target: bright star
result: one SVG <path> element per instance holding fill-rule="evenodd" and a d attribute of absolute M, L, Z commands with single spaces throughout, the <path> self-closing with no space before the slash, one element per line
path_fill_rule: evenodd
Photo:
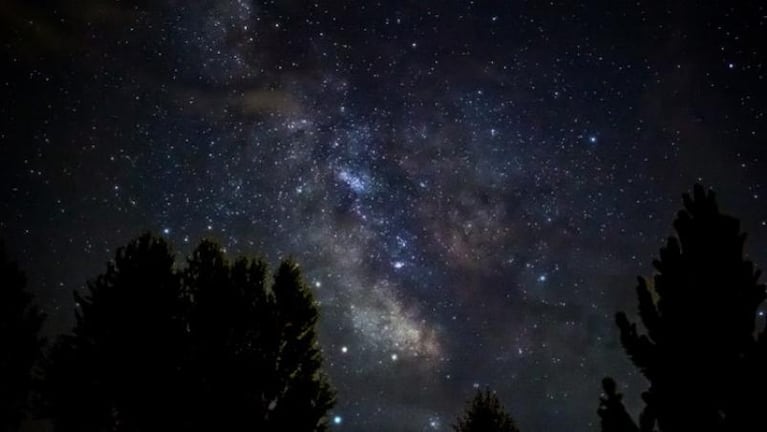
<path fill-rule="evenodd" d="M 333 422 L 334 424 L 339 425 L 341 424 L 343 420 L 341 416 L 336 415 L 335 417 L 334 415 Z"/>

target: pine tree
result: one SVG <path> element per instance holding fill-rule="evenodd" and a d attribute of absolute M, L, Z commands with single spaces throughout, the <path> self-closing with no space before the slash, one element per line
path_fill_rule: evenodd
<path fill-rule="evenodd" d="M 7 257 L 4 247 L 0 242 L 0 431 L 9 431 L 18 430 L 20 424 L 28 414 L 32 385 L 35 378 L 35 367 L 41 353 L 43 341 L 38 334 L 45 317 L 34 304 L 32 295 L 26 291 L 26 280 L 24 274 Z"/>
<path fill-rule="evenodd" d="M 758 282 L 759 273 L 743 255 L 745 235 L 740 233 L 738 220 L 719 212 L 713 193 L 696 184 L 693 196 L 684 195 L 684 210 L 680 211 L 674 223 L 678 238 L 670 237 L 654 264 L 657 271 L 652 291 L 643 277 L 638 282 L 639 315 L 647 333 L 640 335 L 636 325 L 620 312 L 616 317 L 622 344 L 632 361 L 650 382 L 650 388 L 642 395 L 646 405 L 641 418 L 642 430 L 650 430 L 655 424 L 661 432 L 691 431 L 738 431 L 761 430 L 765 427 L 761 410 L 767 401 L 764 390 L 767 383 L 764 367 L 767 342 L 764 331 L 755 339 L 755 324 L 757 309 L 765 298 L 765 286 Z"/>
<path fill-rule="evenodd" d="M 494 392 L 487 389 L 483 391 L 478 390 L 474 397 L 467 405 L 465 413 L 457 419 L 457 424 L 453 426 L 454 431 L 459 432 L 519 432 L 512 418 L 504 409 Z"/>

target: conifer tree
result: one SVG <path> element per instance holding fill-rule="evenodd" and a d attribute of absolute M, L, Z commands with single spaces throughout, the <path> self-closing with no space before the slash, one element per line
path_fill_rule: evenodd
<path fill-rule="evenodd" d="M 0 432 L 16 430 L 27 415 L 35 374 L 35 367 L 40 355 L 43 342 L 39 335 L 44 317 L 32 300 L 32 295 L 26 291 L 26 280 L 24 274 L 7 257 L 4 246 L 0 242 Z"/>
<path fill-rule="evenodd" d="M 684 210 L 680 211 L 674 223 L 677 237 L 670 237 L 660 252 L 660 259 L 653 262 L 657 272 L 652 289 L 642 277 L 638 283 L 639 315 L 647 334 L 642 334 L 623 312 L 616 316 L 623 347 L 633 362 L 650 382 L 650 388 L 642 395 L 646 405 L 641 418 L 641 429 L 646 432 L 656 427 L 662 432 L 691 431 L 747 431 L 764 429 L 763 408 L 767 402 L 764 389 L 767 384 L 765 377 L 766 343 L 764 330 L 755 338 L 755 324 L 757 309 L 765 298 L 765 285 L 758 283 L 759 273 L 743 255 L 745 235 L 741 233 L 738 220 L 719 211 L 713 193 L 696 184 L 693 196 L 684 195 Z"/>
<path fill-rule="evenodd" d="M 487 389 L 483 391 L 478 390 L 474 397 L 467 405 L 465 413 L 457 419 L 457 424 L 453 426 L 454 431 L 459 432 L 519 432 L 512 418 L 504 409 L 495 393 Z"/>

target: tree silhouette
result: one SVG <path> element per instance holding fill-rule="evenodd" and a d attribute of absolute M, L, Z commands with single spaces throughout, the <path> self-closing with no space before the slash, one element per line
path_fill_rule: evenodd
<path fill-rule="evenodd" d="M 234 264 L 229 264 L 217 244 L 205 241 L 193 252 L 183 280 L 191 298 L 190 329 L 192 340 L 189 375 L 199 407 L 196 424 L 202 430 L 225 425 L 232 430 L 263 430 L 322 431 L 327 427 L 326 413 L 333 405 L 333 394 L 322 370 L 322 360 L 314 328 L 319 315 L 311 293 L 303 282 L 298 266 L 290 260 L 282 263 L 270 288 L 266 283 L 267 265 L 261 260 L 238 259 Z"/>
<path fill-rule="evenodd" d="M 318 310 L 296 264 L 288 260 L 281 265 L 270 287 L 267 281 L 267 266 L 262 260 L 241 258 L 230 264 L 217 244 L 204 240 L 193 252 L 183 270 L 174 268 L 174 257 L 165 242 L 146 234 L 119 251 L 114 262 L 109 264 L 106 273 L 90 283 L 88 297 L 76 296 L 79 306 L 74 334 L 61 339 L 55 348 L 48 366 L 50 409 L 57 431 L 249 430 L 310 432 L 327 430 L 326 414 L 335 400 L 322 368 L 322 359 L 315 332 Z"/>
<path fill-rule="evenodd" d="M 35 377 L 34 369 L 41 352 L 43 341 L 38 334 L 45 317 L 32 302 L 32 295 L 26 291 L 26 280 L 24 275 L 15 264 L 10 261 L 6 254 L 4 245 L 0 242 L 0 430 L 5 431 L 17 430 L 21 422 L 26 416 L 30 401 L 32 385 Z"/>
<path fill-rule="evenodd" d="M 740 233 L 738 220 L 719 212 L 713 193 L 696 184 L 693 196 L 684 195 L 684 210 L 680 211 L 674 223 L 678 238 L 670 237 L 660 252 L 660 259 L 652 262 L 658 273 L 654 278 L 654 290 L 640 276 L 638 285 L 639 315 L 647 333 L 640 335 L 636 325 L 630 322 L 625 314 L 619 313 L 616 318 L 623 347 L 633 362 L 650 382 L 650 387 L 642 396 L 646 406 L 641 417 L 641 430 L 650 431 L 655 425 L 662 432 L 687 431 L 743 431 L 764 429 L 756 426 L 764 423 L 762 410 L 767 400 L 765 393 L 765 356 L 767 344 L 764 330 L 755 339 L 755 324 L 757 309 L 765 298 L 765 286 L 758 283 L 759 273 L 743 255 L 745 235 Z"/>
<path fill-rule="evenodd" d="M 506 412 L 495 394 L 488 389 L 482 391 L 478 390 L 474 397 L 467 405 L 465 413 L 457 419 L 457 424 L 453 426 L 454 431 L 459 432 L 519 432 L 511 416 Z"/>
<path fill-rule="evenodd" d="M 197 430 L 212 430 L 217 424 L 231 430 L 238 422 L 234 416 L 225 414 L 240 394 L 234 387 L 241 372 L 232 367 L 236 357 L 242 335 L 238 327 L 242 327 L 239 321 L 243 318 L 241 295 L 236 292 L 230 276 L 231 269 L 219 247 L 213 243 L 204 241 L 194 251 L 183 274 L 185 293 L 189 301 L 189 351 L 184 368 L 185 385 L 193 407 L 188 418 L 190 428 Z M 240 411 L 230 410 L 236 415 Z"/>
<path fill-rule="evenodd" d="M 328 429 L 328 419 L 326 414 L 335 402 L 334 393 L 330 387 L 328 379 L 321 368 L 323 359 L 317 340 L 315 328 L 319 315 L 311 292 L 304 281 L 298 266 L 293 260 L 287 260 L 282 262 L 274 276 L 272 291 L 274 298 L 274 319 L 276 335 L 280 343 L 276 353 L 275 376 L 277 377 L 275 398 L 270 401 L 270 411 L 269 421 L 272 430 L 310 431 L 324 431 Z"/>
<path fill-rule="evenodd" d="M 638 432 L 639 430 L 625 409 L 622 403 L 622 395 L 616 391 L 616 382 L 610 378 L 605 378 L 602 382 L 604 395 L 600 398 L 600 405 L 598 413 L 601 418 L 601 430 L 604 432 Z"/>
<path fill-rule="evenodd" d="M 179 386 L 179 367 L 182 361 L 186 332 L 183 318 L 184 306 L 180 279 L 174 269 L 174 257 L 164 240 L 146 234 L 117 251 L 115 260 L 109 263 L 106 272 L 88 283 L 88 293 L 84 296 L 75 293 L 77 309 L 73 334 L 60 339 L 51 353 L 46 375 L 49 412 L 57 431 L 125 431 L 178 429 L 173 419 L 178 418 L 182 393 Z"/>

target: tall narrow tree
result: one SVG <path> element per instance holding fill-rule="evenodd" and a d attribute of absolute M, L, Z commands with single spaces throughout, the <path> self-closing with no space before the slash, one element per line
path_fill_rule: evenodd
<path fill-rule="evenodd" d="M 653 262 L 657 272 L 652 289 L 642 277 L 638 282 L 639 316 L 647 332 L 643 335 L 623 312 L 616 317 L 623 346 L 633 362 L 650 382 L 650 387 L 642 396 L 646 404 L 642 418 L 642 431 L 649 430 L 655 425 L 663 432 L 690 431 L 737 431 L 760 430 L 764 428 L 763 408 L 767 402 L 765 394 L 765 331 L 755 338 L 755 324 L 757 309 L 765 298 L 765 286 L 758 282 L 759 273 L 743 255 L 745 235 L 740 232 L 738 220 L 719 211 L 713 193 L 696 184 L 693 196 L 684 195 L 684 210 L 680 211 L 674 223 L 678 237 L 670 237 L 660 252 L 660 259 Z"/>
<path fill-rule="evenodd" d="M 279 345 L 274 366 L 275 376 L 279 379 L 276 383 L 276 393 L 270 403 L 269 423 L 272 430 L 311 431 L 324 431 L 328 429 L 327 411 L 333 406 L 335 399 L 327 377 L 322 368 L 323 357 L 317 339 L 316 329 L 319 313 L 311 291 L 303 279 L 299 266 L 291 259 L 282 262 L 274 276 L 272 291 L 274 298 L 274 324 Z"/>
<path fill-rule="evenodd" d="M 10 261 L 6 254 L 4 245 L 0 242 L 0 431 L 15 431 L 27 414 L 36 363 L 40 355 L 43 342 L 39 335 L 44 316 L 33 302 L 33 296 L 26 291 L 26 280 L 24 275 L 15 264 Z"/>

